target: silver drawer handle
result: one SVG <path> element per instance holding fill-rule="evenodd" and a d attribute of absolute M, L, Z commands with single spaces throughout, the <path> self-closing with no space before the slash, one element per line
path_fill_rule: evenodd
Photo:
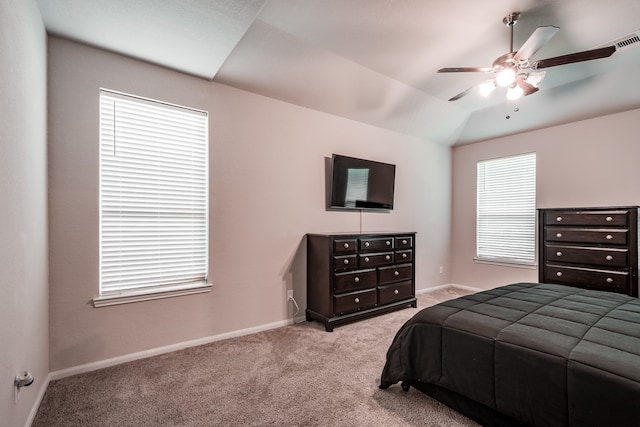
<path fill-rule="evenodd" d="M 614 258 L 610 255 L 607 255 L 606 258 L 607 261 L 610 261 Z"/>
<path fill-rule="evenodd" d="M 608 283 L 612 283 L 613 281 L 613 279 L 611 278 L 607 278 L 606 281 Z"/>
<path fill-rule="evenodd" d="M 402 244 L 405 245 L 407 244 L 407 240 L 402 240 Z"/>
<path fill-rule="evenodd" d="M 403 253 L 402 256 L 402 258 L 407 258 L 407 254 L 405 253 Z"/>
<path fill-rule="evenodd" d="M 564 254 L 560 251 L 558 251 L 557 253 L 556 251 L 556 256 L 560 257 Z"/>
<path fill-rule="evenodd" d="M 558 238 L 562 237 L 562 233 L 557 233 L 556 236 Z"/>
<path fill-rule="evenodd" d="M 556 273 L 557 277 L 561 277 L 562 276 L 562 272 L 558 272 Z"/>
<path fill-rule="evenodd" d="M 558 216 L 556 219 L 557 222 L 560 222 L 564 219 L 560 216 Z"/>
<path fill-rule="evenodd" d="M 359 303 L 360 302 L 359 298 L 355 298 L 354 301 L 355 303 Z"/>
<path fill-rule="evenodd" d="M 366 242 L 364 243 L 365 247 L 369 247 L 370 245 L 370 243 L 368 242 Z"/>
<path fill-rule="evenodd" d="M 606 239 L 609 240 L 610 240 L 614 237 L 612 235 L 608 234 L 607 236 L 606 234 Z"/>
<path fill-rule="evenodd" d="M 385 259 L 388 260 L 390 260 L 392 258 L 388 255 L 386 255 Z"/>
<path fill-rule="evenodd" d="M 607 216 L 605 220 L 608 222 L 610 222 L 614 219 L 610 216 Z"/>
<path fill-rule="evenodd" d="M 369 257 L 365 257 L 364 259 L 366 263 L 367 261 L 367 264 L 370 260 Z"/>
<path fill-rule="evenodd" d="M 343 263 L 346 265 L 350 264 L 349 263 L 349 259 L 344 259 Z"/>
<path fill-rule="evenodd" d="M 396 290 L 394 290 L 394 294 L 397 295 L 399 294 L 399 292 L 396 288 Z"/>
<path fill-rule="evenodd" d="M 391 244 L 391 242 L 389 241 L 387 241 L 385 242 L 387 246 L 390 246 Z"/>
<path fill-rule="evenodd" d="M 343 247 L 346 249 L 350 248 L 349 247 L 349 244 L 348 243 L 344 243 Z"/>
<path fill-rule="evenodd" d="M 359 277 L 355 277 L 354 280 L 355 283 L 359 283 L 360 280 Z"/>
<path fill-rule="evenodd" d="M 399 276 L 400 272 L 399 274 L 399 271 L 395 270 L 397 271 L 394 271 L 394 275 L 397 276 Z"/>

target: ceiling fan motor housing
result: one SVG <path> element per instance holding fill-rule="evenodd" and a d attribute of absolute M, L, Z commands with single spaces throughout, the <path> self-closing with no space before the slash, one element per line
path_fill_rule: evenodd
<path fill-rule="evenodd" d="M 496 74 L 496 80 L 499 86 L 506 87 L 510 85 L 515 79 L 518 69 L 514 58 L 515 52 L 511 52 L 497 58 L 493 63 L 493 70 Z"/>

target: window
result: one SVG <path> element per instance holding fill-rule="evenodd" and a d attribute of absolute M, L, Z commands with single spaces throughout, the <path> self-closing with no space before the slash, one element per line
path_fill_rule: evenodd
<path fill-rule="evenodd" d="M 477 163 L 477 260 L 531 265 L 535 265 L 536 207 L 536 153 L 527 154 L 482 161 Z"/>
<path fill-rule="evenodd" d="M 100 295 L 94 299 L 94 306 L 109 305 L 207 291 L 208 227 L 208 114 L 204 112 L 109 91 L 100 90 Z"/>
<path fill-rule="evenodd" d="M 345 198 L 345 206 L 350 207 L 354 207 L 361 206 L 357 203 L 359 202 L 368 200 L 368 186 L 369 168 L 348 168 L 347 173 L 347 188 Z"/>

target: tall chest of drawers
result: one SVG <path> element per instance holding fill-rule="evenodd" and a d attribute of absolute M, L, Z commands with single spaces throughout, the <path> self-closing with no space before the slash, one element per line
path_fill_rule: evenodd
<path fill-rule="evenodd" d="M 409 306 L 417 307 L 415 295 L 415 232 L 401 233 L 353 234 L 307 234 L 307 302 L 306 317 L 308 321 L 317 320 L 323 323 L 329 333 L 336 326 Z"/>
<path fill-rule="evenodd" d="M 539 281 L 626 294 L 638 297 L 638 206 L 624 207 L 548 209 L 539 209 Z"/>

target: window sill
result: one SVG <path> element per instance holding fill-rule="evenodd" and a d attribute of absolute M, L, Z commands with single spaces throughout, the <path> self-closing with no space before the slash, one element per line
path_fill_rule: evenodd
<path fill-rule="evenodd" d="M 93 303 L 94 307 L 101 307 L 124 304 L 159 299 L 175 297 L 200 293 L 210 292 L 212 289 L 212 285 L 205 283 L 194 284 L 150 289 L 130 291 L 125 291 L 118 293 L 114 293 L 102 295 L 93 298 Z"/>
<path fill-rule="evenodd" d="M 474 258 L 474 262 L 482 264 L 489 264 L 499 266 L 516 268 L 533 269 L 537 269 L 537 263 L 529 263 L 512 261 L 495 259 L 478 258 Z"/>

